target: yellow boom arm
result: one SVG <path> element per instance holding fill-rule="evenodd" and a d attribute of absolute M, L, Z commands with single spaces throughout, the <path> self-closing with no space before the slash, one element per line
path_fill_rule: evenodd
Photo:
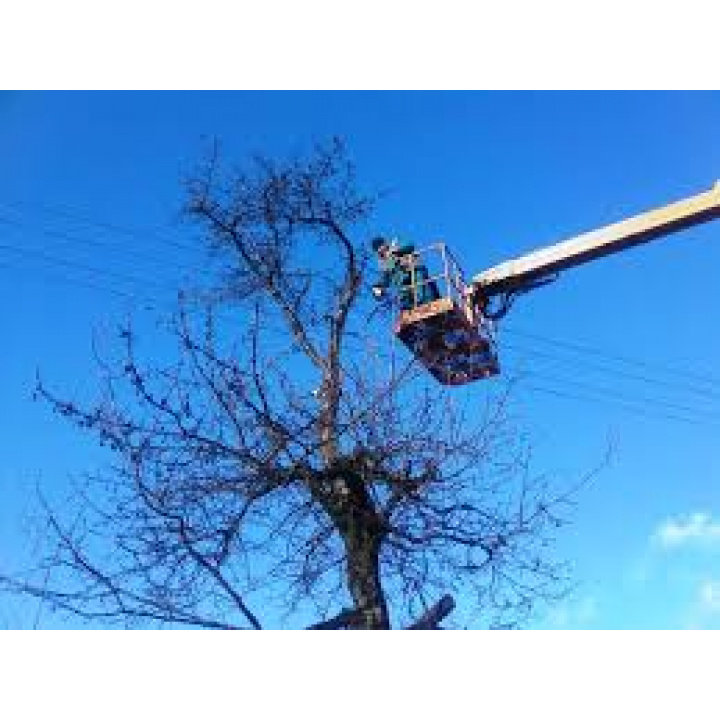
<path fill-rule="evenodd" d="M 720 180 L 710 190 L 699 194 L 586 233 L 507 261 L 479 273 L 472 281 L 473 291 L 485 298 L 530 288 L 536 283 L 561 271 L 675 232 L 720 217 Z"/>

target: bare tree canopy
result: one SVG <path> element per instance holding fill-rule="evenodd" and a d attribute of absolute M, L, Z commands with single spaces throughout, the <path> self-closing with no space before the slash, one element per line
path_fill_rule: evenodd
<path fill-rule="evenodd" d="M 390 317 L 368 298 L 375 271 L 367 249 L 375 196 L 361 193 L 343 143 L 334 140 L 299 158 L 277 161 L 258 155 L 242 170 L 227 170 L 214 155 L 188 185 L 185 210 L 225 269 L 217 284 L 213 303 L 182 300 L 168 328 L 178 347 L 174 363 L 143 359 L 133 327 L 119 331 L 119 358 L 103 363 L 97 401 L 87 404 L 70 401 L 39 382 L 38 397 L 109 448 L 115 462 L 89 479 L 76 500 L 77 515 L 66 517 L 44 504 L 52 541 L 36 574 L 3 578 L 6 591 L 37 596 L 56 609 L 84 619 L 124 625 L 154 623 L 219 628 L 264 628 L 266 607 L 317 618 L 314 627 L 435 627 L 452 609 L 454 592 L 469 615 L 493 626 L 513 626 L 526 620 L 534 606 L 565 591 L 567 577 L 551 546 L 570 496 L 532 472 L 528 445 L 511 420 L 507 392 L 492 381 L 483 407 L 463 405 L 462 390 L 444 391 L 402 352 L 391 350 Z"/>

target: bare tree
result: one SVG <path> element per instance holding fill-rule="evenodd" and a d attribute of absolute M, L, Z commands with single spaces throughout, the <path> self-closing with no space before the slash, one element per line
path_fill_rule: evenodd
<path fill-rule="evenodd" d="M 529 447 L 511 420 L 507 392 L 489 384 L 483 407 L 462 403 L 463 390 L 445 391 L 391 345 L 390 319 L 368 299 L 373 272 L 368 252 L 369 224 L 376 198 L 359 192 L 353 168 L 340 141 L 335 141 L 299 158 L 276 162 L 266 157 L 254 157 L 245 171 L 226 171 L 215 155 L 188 185 L 187 215 L 202 231 L 225 269 L 216 286 L 215 302 L 202 305 L 183 299 L 167 328 L 177 341 L 177 359 L 165 365 L 143 359 L 132 327 L 121 329 L 119 357 L 101 362 L 102 391 L 89 405 L 63 399 L 39 382 L 38 396 L 109 448 L 114 461 L 79 489 L 73 518 L 61 517 L 48 503 L 43 506 L 53 541 L 39 569 L 46 583 L 27 576 L 4 577 L 4 589 L 37 597 L 77 617 L 118 623 L 153 622 L 223 628 L 261 628 L 263 607 L 276 606 L 289 613 L 301 607 L 321 618 L 313 627 L 435 627 L 454 605 L 447 593 L 462 592 L 462 604 L 492 626 L 522 623 L 536 603 L 554 598 L 565 589 L 566 574 L 548 549 L 570 497 L 531 472 Z"/>

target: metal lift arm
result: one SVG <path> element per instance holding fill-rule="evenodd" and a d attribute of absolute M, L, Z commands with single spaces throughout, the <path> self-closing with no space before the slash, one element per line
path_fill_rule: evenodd
<path fill-rule="evenodd" d="M 472 281 L 473 290 L 485 299 L 495 296 L 526 291 L 559 272 L 593 260 L 684 229 L 720 217 L 720 180 L 710 190 L 607 226 L 534 251 L 490 268 L 478 274 Z"/>

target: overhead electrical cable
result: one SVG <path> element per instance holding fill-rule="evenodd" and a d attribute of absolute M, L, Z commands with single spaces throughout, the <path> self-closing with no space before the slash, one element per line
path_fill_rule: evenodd
<path fill-rule="evenodd" d="M 569 357 L 552 353 L 521 345 L 504 342 L 502 346 L 504 351 L 509 350 L 521 356 L 529 355 L 550 360 L 554 363 L 569 365 L 576 369 L 585 370 L 585 369 L 643 383 L 648 385 L 661 387 L 666 390 L 697 395 L 706 399 L 711 398 L 720 399 L 720 388 L 702 387 L 693 383 L 689 383 L 678 380 L 671 381 L 624 370 L 612 365 L 594 363 L 583 358 Z"/>
<path fill-rule="evenodd" d="M 4 199 L 2 203 L 16 208 L 25 206 L 37 208 L 48 214 L 80 222 L 86 225 L 103 229 L 110 232 L 144 240 L 151 236 L 163 244 L 179 249 L 195 251 L 197 248 L 194 244 L 186 243 L 158 234 L 154 229 L 135 229 L 117 223 L 94 219 L 77 210 L 63 206 L 51 206 L 42 202 L 23 200 L 10 200 Z"/>
<path fill-rule="evenodd" d="M 119 281 L 136 284 L 151 285 L 166 291 L 172 290 L 169 286 L 158 281 L 112 270 L 89 265 L 49 254 L 39 250 L 19 247 L 5 243 L 0 243 L 0 251 L 26 257 L 38 259 L 42 262 L 63 266 L 96 275 L 104 275 Z"/>
<path fill-rule="evenodd" d="M 689 413 L 697 416 L 699 420 L 705 419 L 720 422 L 720 415 L 711 410 L 679 404 L 664 398 L 653 397 L 645 395 L 640 397 L 631 396 L 616 389 L 603 387 L 569 378 L 553 376 L 541 372 L 527 371 L 523 373 L 531 380 L 536 378 L 565 386 L 575 387 L 579 389 L 597 393 L 603 397 L 616 399 L 627 402 L 640 403 L 645 406 L 655 406 L 660 408 L 683 413 Z"/>
<path fill-rule="evenodd" d="M 561 353 L 571 352 L 576 354 L 572 361 L 564 355 L 516 345 L 507 345 L 514 351 L 547 358 L 561 364 L 581 365 L 601 373 L 638 381 L 650 386 L 661 386 L 669 390 L 705 395 L 720 391 L 720 381 L 703 374 L 681 371 L 685 381 L 677 381 L 678 369 L 609 353 L 595 347 L 553 339 L 536 333 L 502 326 L 502 332 L 548 346 Z M 5 201 L 5 204 L 15 207 L 22 206 L 40 207 L 45 213 L 79 222 L 89 227 L 100 228 L 107 232 L 146 239 L 151 236 L 168 245 L 186 250 L 197 250 L 197 246 L 173 241 L 152 231 L 139 231 L 118 224 L 95 220 L 80 212 L 24 201 Z M 58 264 L 70 269 L 90 273 L 97 277 L 105 276 L 115 282 L 130 282 L 157 287 L 166 290 L 170 289 L 156 279 L 148 280 L 133 274 L 98 268 L 51 255 L 40 251 L 0 244 L 0 250 L 33 257 L 43 262 Z M 102 241 L 60 231 L 43 228 L 39 231 L 48 236 L 60 238 L 66 243 L 90 245 L 102 248 L 106 246 Z M 59 276 L 62 281 L 107 292 L 133 300 L 139 299 L 136 293 L 128 293 L 110 286 Z M 678 409 L 685 412 L 708 412 L 701 408 L 692 408 L 672 403 L 664 399 L 651 398 L 638 401 Z M 641 367 L 647 372 L 658 374 L 672 374 L 675 379 L 670 381 L 620 369 L 617 365 Z M 575 379 L 554 377 L 552 381 L 564 385 L 584 385 Z M 0 217 L 0 221 L 23 228 L 29 227 L 29 223 L 7 218 Z M 577 354 L 593 355 L 600 359 L 601 365 L 578 358 Z M 164 264 L 195 272 L 194 268 L 176 263 L 168 258 Z M 615 392 L 591 387 L 585 383 L 584 387 L 603 394 L 603 399 L 608 399 L 608 393 Z M 142 254 L 149 259 L 151 255 L 132 249 L 131 253 L 139 258 Z M 639 402 L 624 395 L 617 399 L 625 402 Z M 152 262 L 160 262 L 159 258 L 153 255 Z M 693 378 L 693 382 L 687 382 L 687 378 Z"/>
<path fill-rule="evenodd" d="M 147 251 L 114 246 L 109 247 L 106 243 L 96 237 L 85 237 L 46 227 L 38 227 L 26 222 L 21 221 L 0 214 L 0 222 L 20 229 L 40 233 L 46 236 L 58 239 L 68 245 L 81 245 L 106 250 L 119 251 L 123 252 L 123 258 L 130 260 L 141 259 L 168 268 L 176 268 L 185 272 L 198 273 L 198 268 L 185 263 L 179 263 L 167 255 L 161 256 L 149 253 Z"/>
<path fill-rule="evenodd" d="M 520 330 L 514 325 L 510 327 L 503 327 L 501 332 L 536 341 L 579 353 L 589 354 L 599 356 L 618 363 L 643 367 L 652 372 L 694 379 L 699 382 L 720 387 L 720 378 L 715 377 L 681 368 L 649 362 L 635 358 L 635 359 L 612 353 L 587 345 L 546 337 L 537 333 Z"/>
<path fill-rule="evenodd" d="M 690 418 L 673 414 L 650 411 L 639 405 L 605 397 L 601 395 L 580 395 L 566 391 L 534 384 L 527 384 L 522 387 L 532 392 L 537 392 L 550 395 L 564 399 L 568 399 L 588 403 L 606 402 L 618 407 L 623 410 L 635 414 L 642 415 L 649 418 L 675 421 L 698 426 L 708 424 L 707 422 L 697 418 Z"/>
<path fill-rule="evenodd" d="M 653 373 L 660 374 L 670 374 L 674 377 L 680 375 L 686 378 L 693 378 L 701 383 L 713 385 L 720 389 L 720 379 L 679 368 L 650 362 L 608 352 L 592 346 L 548 337 L 535 332 L 525 330 L 514 325 L 510 327 L 503 325 L 502 332 L 577 353 L 592 354 L 611 362 L 642 367 Z M 159 234 L 155 230 L 131 228 L 115 221 L 108 221 L 90 217 L 86 212 L 66 205 L 50 204 L 41 201 L 4 199 L 2 203 L 15 207 L 36 208 L 47 214 L 80 222 L 88 226 L 100 228 L 109 232 L 142 239 L 152 237 L 163 243 L 177 248 L 196 251 L 197 246 L 175 240 Z M 186 266 L 177 266 L 193 271 L 195 270 Z M 69 235 L 63 234 L 66 238 L 71 239 Z M 172 260 L 167 259 L 170 264 L 174 264 Z"/>
<path fill-rule="evenodd" d="M 45 276 L 62 284 L 71 285 L 114 295 L 131 301 L 138 306 L 144 299 L 147 303 L 146 307 L 152 307 L 158 300 L 143 296 L 134 292 L 124 291 L 106 284 L 101 284 L 82 278 L 70 277 L 54 270 L 52 267 L 41 267 L 36 270 Z M 0 262 L 0 268 L 15 269 L 14 260 L 7 262 Z M 29 279 L 37 279 L 32 275 Z"/>
<path fill-rule="evenodd" d="M 535 372 L 528 374 L 520 371 L 519 375 L 528 375 L 529 382 L 523 382 L 522 387 L 527 390 L 549 394 L 562 398 L 595 403 L 599 400 L 648 417 L 697 424 L 707 424 L 709 418 L 698 415 L 695 408 L 678 405 L 654 398 L 635 398 L 567 378 L 550 376 Z M 140 307 L 152 310 L 159 310 L 157 302 L 147 296 L 127 292 L 108 285 L 66 276 L 53 267 L 44 267 L 40 270 L 61 282 L 115 295 L 130 301 Z M 648 406 L 694 414 L 693 417 L 666 412 L 660 413 Z M 585 392 L 581 396 L 576 392 L 570 392 L 566 389 L 569 384 Z M 8 263 L 0 263 L 0 266 L 8 267 Z M 142 305 L 144 299 L 148 304 Z M 537 380 L 545 384 L 537 384 Z M 47 255 L 42 255 L 47 260 Z"/>

